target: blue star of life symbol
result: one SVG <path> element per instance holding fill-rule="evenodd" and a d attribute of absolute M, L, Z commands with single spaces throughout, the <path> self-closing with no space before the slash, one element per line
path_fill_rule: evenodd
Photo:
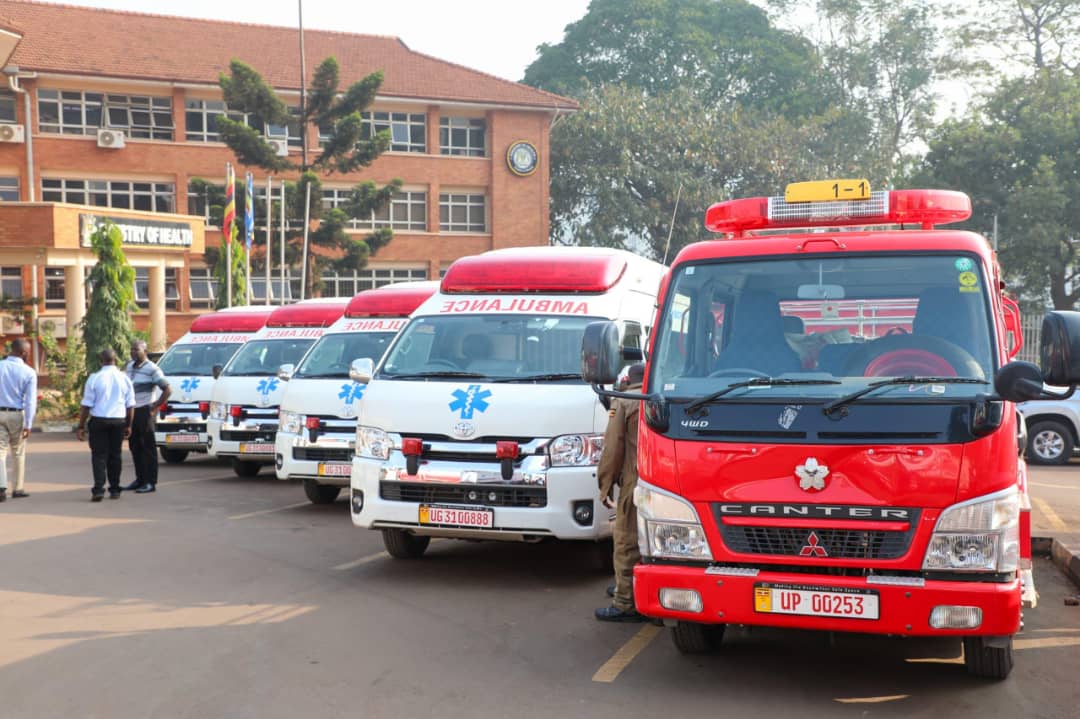
<path fill-rule="evenodd" d="M 180 387 L 182 392 L 189 393 L 195 390 L 200 384 L 200 380 L 196 378 L 187 378 L 181 382 Z"/>
<path fill-rule="evenodd" d="M 353 402 L 361 399 L 365 390 L 366 386 L 355 382 L 343 384 L 338 395 L 338 399 L 343 399 L 346 405 L 351 405 Z"/>
<path fill-rule="evenodd" d="M 469 385 L 467 389 L 456 389 L 452 394 L 456 400 L 448 404 L 451 412 L 460 411 L 460 419 L 473 419 L 474 410 L 483 413 L 490 406 L 486 400 L 492 395 L 490 390 L 481 390 L 479 384 Z"/>
<path fill-rule="evenodd" d="M 275 378 L 268 378 L 260 381 L 257 387 L 257 391 L 264 396 L 267 396 L 277 388 L 279 384 L 279 380 Z"/>

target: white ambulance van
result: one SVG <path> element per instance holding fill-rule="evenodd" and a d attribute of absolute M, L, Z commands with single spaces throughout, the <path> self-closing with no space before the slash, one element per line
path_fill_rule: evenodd
<path fill-rule="evenodd" d="M 263 464 L 273 464 L 275 435 L 278 427 L 278 407 L 283 388 L 277 372 L 280 365 L 298 362 L 325 330 L 342 316 L 348 300 L 344 298 L 319 298 L 275 308 L 264 327 L 236 353 L 224 368 L 213 390 L 208 419 L 209 450 L 210 456 L 231 458 L 234 472 L 240 476 L 256 476 Z"/>
<path fill-rule="evenodd" d="M 653 317 L 655 300 L 664 267 L 628 252 L 601 248 L 540 247 L 498 250 L 458 260 L 448 270 L 438 291 L 414 313 L 376 369 L 364 359 L 354 363 L 349 376 L 368 385 L 359 414 L 350 488 L 351 517 L 357 527 L 381 530 L 387 553 L 400 558 L 420 557 L 433 537 L 535 541 L 550 538 L 597 541 L 611 536 L 611 514 L 600 502 L 596 473 L 609 413 L 581 377 L 580 345 L 586 325 L 603 318 L 618 323 L 626 362 L 640 360 Z"/>
<path fill-rule="evenodd" d="M 264 326 L 274 307 L 266 306 L 239 306 L 201 315 L 195 318 L 188 332 L 171 346 L 158 362 L 172 388 L 171 400 L 161 410 L 156 424 L 155 439 L 162 458 L 169 463 L 182 463 L 191 452 L 206 453 L 208 444 L 207 419 L 211 394 L 218 374 L 235 353 Z"/>
<path fill-rule="evenodd" d="M 366 387 L 349 379 L 349 365 L 357 358 L 380 358 L 413 311 L 436 291 L 438 282 L 405 282 L 361 292 L 350 301 L 343 316 L 328 329 L 297 366 L 285 365 L 279 371 L 279 378 L 287 383 L 280 404 L 275 461 L 278 479 L 302 479 L 305 492 L 310 501 L 317 504 L 333 502 L 349 481 L 356 429 L 356 418 Z"/>

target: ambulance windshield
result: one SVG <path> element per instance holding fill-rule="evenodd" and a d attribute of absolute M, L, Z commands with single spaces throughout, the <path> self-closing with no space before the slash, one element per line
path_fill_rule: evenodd
<path fill-rule="evenodd" d="M 396 332 L 373 332 L 353 333 L 325 334 L 306 355 L 294 374 L 294 378 L 348 378 L 350 363 L 356 359 L 369 358 L 375 362 L 379 360 L 395 336 Z"/>
<path fill-rule="evenodd" d="M 225 365 L 241 345 L 241 343 L 212 343 L 190 342 L 192 343 L 174 344 L 163 356 L 157 364 L 166 376 L 211 376 L 215 365 Z"/>
<path fill-rule="evenodd" d="M 670 396 L 701 397 L 741 382 L 723 395 L 725 400 L 792 396 L 839 397 L 887 377 L 966 378 L 977 381 L 917 384 L 895 383 L 876 389 L 872 396 L 916 393 L 922 397 L 958 397 L 987 391 L 994 366 L 994 344 L 985 279 L 979 258 L 959 253 L 940 253 L 714 262 L 682 266 L 673 280 L 655 342 L 650 387 Z M 765 378 L 790 380 L 769 383 Z"/>
<path fill-rule="evenodd" d="M 299 361 L 314 342 L 312 338 L 294 338 L 292 339 L 276 339 L 256 340 L 246 343 L 224 369 L 222 376 L 262 376 L 275 374 L 282 364 L 294 364 Z"/>
<path fill-rule="evenodd" d="M 585 327 L 596 318 L 575 316 L 541 315 L 483 314 L 479 315 L 429 316 L 413 318 L 389 353 L 379 375 L 384 378 L 460 377 L 464 376 L 509 381 L 520 380 L 569 381 L 580 382 L 580 349 Z"/>

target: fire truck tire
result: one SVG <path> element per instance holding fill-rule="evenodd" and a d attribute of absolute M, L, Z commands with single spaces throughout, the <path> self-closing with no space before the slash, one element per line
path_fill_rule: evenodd
<path fill-rule="evenodd" d="M 914 350 L 928 353 L 931 359 L 939 358 L 953 368 L 959 377 L 985 378 L 985 372 L 974 357 L 963 348 L 949 341 L 932 336 L 903 334 L 892 334 L 864 344 L 853 351 L 844 368 L 843 374 L 849 376 L 864 376 L 868 368 L 874 364 L 880 364 L 881 358 L 890 353 L 901 355 L 907 351 Z M 925 372 L 906 371 L 901 367 L 898 375 L 925 374 Z M 893 369 L 883 375 L 890 375 Z"/>
<path fill-rule="evenodd" d="M 1028 429 L 1028 442 L 1025 455 L 1028 461 L 1034 464 L 1045 465 L 1056 465 L 1067 464 L 1073 453 L 1074 443 L 1071 431 L 1062 423 L 1050 420 L 1038 421 Z"/>
<path fill-rule="evenodd" d="M 385 549 L 390 556 L 400 559 L 418 559 L 423 555 L 430 543 L 430 537 L 413 535 L 404 530 L 396 529 L 382 529 L 382 536 Z"/>
<path fill-rule="evenodd" d="M 173 464 L 179 464 L 184 462 L 190 451 L 164 448 L 160 448 L 160 453 L 162 458 L 166 463 Z"/>
<path fill-rule="evenodd" d="M 687 654 L 705 654 L 720 647 L 726 625 L 709 625 L 682 621 L 678 621 L 671 629 L 671 636 L 674 644 L 680 653 Z"/>
<path fill-rule="evenodd" d="M 240 477 L 254 477 L 259 474 L 261 467 L 259 463 L 251 461 L 232 458 L 232 468 L 235 474 Z"/>
<path fill-rule="evenodd" d="M 339 496 L 341 489 L 340 487 L 321 485 L 310 479 L 304 479 L 303 484 L 305 494 L 312 504 L 329 504 L 334 502 Z"/>
<path fill-rule="evenodd" d="M 1007 678 L 1013 667 L 1013 638 L 992 638 L 980 637 L 964 637 L 964 650 L 965 666 L 969 674 L 980 677 L 999 680 Z M 1002 646 L 993 646 L 990 642 L 999 643 L 1004 639 Z"/>

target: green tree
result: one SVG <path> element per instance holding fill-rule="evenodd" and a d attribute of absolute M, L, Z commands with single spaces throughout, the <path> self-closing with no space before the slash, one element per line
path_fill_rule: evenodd
<path fill-rule="evenodd" d="M 310 233 L 310 244 L 327 250 L 338 259 L 329 259 L 322 253 L 309 253 L 307 286 L 316 290 L 322 270 L 328 266 L 344 270 L 362 269 L 369 257 L 392 240 L 392 229 L 381 228 L 360 239 L 344 232 L 349 219 L 369 217 L 372 212 L 385 206 L 402 183 L 396 179 L 381 187 L 370 181 L 357 184 L 344 206 L 324 212 L 319 177 L 336 173 L 352 173 L 368 166 L 391 145 L 389 129 L 372 133 L 371 126 L 363 120 L 362 113 L 372 102 L 382 82 L 382 72 L 375 72 L 339 92 L 340 70 L 336 60 L 330 56 L 316 70 L 299 124 L 302 138 L 310 125 L 318 126 L 323 143 L 321 150 L 309 161 L 305 147 L 303 162 L 297 164 L 276 155 L 259 130 L 247 123 L 224 118 L 219 119 L 219 131 L 223 140 L 232 150 L 240 164 L 259 167 L 272 172 L 300 170 L 300 180 L 287 186 L 287 209 L 290 217 L 303 218 L 307 186 L 311 186 L 310 218 L 320 224 Z M 287 107 L 254 69 L 239 60 L 232 60 L 229 75 L 222 74 L 220 79 L 225 101 L 230 110 L 249 114 L 267 124 L 286 125 L 292 120 Z M 288 242 L 294 244 L 303 231 L 290 230 Z"/>
<path fill-rule="evenodd" d="M 1075 74 L 1080 70 L 1080 0 L 989 0 L 977 4 L 977 8 L 971 11 L 963 31 L 969 44 L 992 57 L 994 61 L 986 64 L 985 71 L 996 75 L 1001 72 L 1000 63 L 1028 70 L 1059 69 Z"/>
<path fill-rule="evenodd" d="M 245 248 L 239 237 L 239 228 L 235 222 L 232 228 L 232 242 L 227 244 L 223 238 L 214 262 L 213 274 L 218 281 L 218 290 L 215 303 L 215 309 L 221 309 L 227 307 L 248 304 L 247 297 L 247 279 L 245 275 Z M 229 274 L 230 270 L 232 274 L 231 295 L 231 302 L 229 295 Z"/>
<path fill-rule="evenodd" d="M 86 369 L 90 374 L 100 368 L 99 352 L 110 347 L 122 355 L 127 350 L 134 335 L 130 316 L 136 309 L 134 290 L 135 272 L 128 262 L 122 248 L 122 233 L 116 225 L 109 221 L 103 221 L 91 235 L 91 247 L 97 258 L 97 262 L 91 270 L 89 280 L 92 290 L 86 314 L 80 326 L 86 351 Z"/>

